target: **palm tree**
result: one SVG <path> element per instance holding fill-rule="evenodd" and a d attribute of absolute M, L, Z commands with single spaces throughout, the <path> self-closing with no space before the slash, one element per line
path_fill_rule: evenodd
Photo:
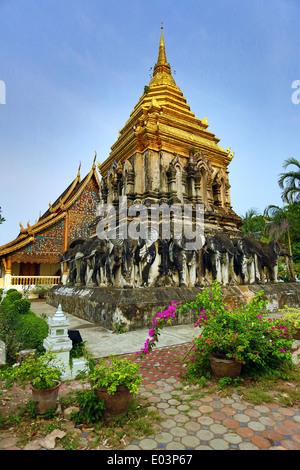
<path fill-rule="evenodd" d="M 245 213 L 246 214 L 240 218 L 242 218 L 244 223 L 242 227 L 241 226 L 241 230 L 249 236 L 256 239 L 261 239 L 263 235 L 265 226 L 265 221 L 263 216 L 259 214 L 258 210 L 255 208 L 251 208 Z"/>
<path fill-rule="evenodd" d="M 288 245 L 290 255 L 291 265 L 291 273 L 293 279 L 295 278 L 294 271 L 292 255 L 292 248 L 290 232 L 290 225 L 288 211 L 286 207 L 279 207 L 275 205 L 269 205 L 264 212 L 264 216 L 268 219 L 266 227 L 266 231 L 271 239 L 279 242 L 281 240 Z"/>
<path fill-rule="evenodd" d="M 296 166 L 296 170 L 291 170 L 284 173 L 280 173 L 278 183 L 281 189 L 283 189 L 282 196 L 283 200 L 290 203 L 296 201 L 300 201 L 300 162 L 294 158 L 290 158 L 284 161 L 283 168 L 287 169 L 288 166 L 292 165 Z"/>
<path fill-rule="evenodd" d="M 1 216 L 1 215 L 2 210 L 0 206 L 0 224 L 2 224 L 5 220 L 5 218 Z"/>

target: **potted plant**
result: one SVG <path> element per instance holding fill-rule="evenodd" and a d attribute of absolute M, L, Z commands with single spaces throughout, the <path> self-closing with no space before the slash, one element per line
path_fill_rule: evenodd
<path fill-rule="evenodd" d="M 104 400 L 104 417 L 109 417 L 118 415 L 124 413 L 128 410 L 133 395 L 138 393 L 138 388 L 142 381 L 142 377 L 139 373 L 139 365 L 128 359 L 117 356 L 109 356 L 111 357 L 101 359 L 98 364 L 91 368 L 88 376 L 88 380 L 99 400 Z"/>
<path fill-rule="evenodd" d="M 60 364 L 54 354 L 49 351 L 37 357 L 34 353 L 29 355 L 20 365 L 14 368 L 14 377 L 20 381 L 29 380 L 31 384 L 32 400 L 37 403 L 38 412 L 42 414 L 51 408 L 56 407 L 59 388 L 61 384 L 61 379 L 64 368 L 63 364 Z"/>
<path fill-rule="evenodd" d="M 179 311 L 191 308 L 197 312 L 198 319 L 194 326 L 201 328 L 199 337 L 195 339 L 189 355 L 191 360 L 189 372 L 192 377 L 205 375 L 210 369 L 217 378 L 228 377 L 234 378 L 241 373 L 248 375 L 259 375 L 265 372 L 279 373 L 286 367 L 290 367 L 292 358 L 291 347 L 292 342 L 284 336 L 285 327 L 282 321 L 269 319 L 266 307 L 267 300 L 263 300 L 263 291 L 259 292 L 245 307 L 233 308 L 225 304 L 222 297 L 221 287 L 215 282 L 211 289 L 206 289 L 197 296 L 197 301 L 184 305 Z M 228 369 L 229 365 L 233 367 L 233 372 Z"/>

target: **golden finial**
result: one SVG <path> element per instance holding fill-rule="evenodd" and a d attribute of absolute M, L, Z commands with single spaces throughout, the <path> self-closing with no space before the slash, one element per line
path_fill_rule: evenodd
<path fill-rule="evenodd" d="M 80 171 L 81 167 L 81 161 L 80 161 L 78 169 L 77 178 L 79 181 L 80 183 L 81 181 Z"/>
<path fill-rule="evenodd" d="M 95 162 L 97 157 L 97 153 L 95 150 L 95 156 L 94 157 L 93 164 L 92 168 L 95 169 Z"/>
<path fill-rule="evenodd" d="M 21 221 L 19 222 L 20 230 L 21 230 L 25 229 L 24 228 Z"/>
<path fill-rule="evenodd" d="M 163 33 L 163 23 L 161 23 L 161 33 L 159 46 L 159 50 L 158 59 L 156 64 L 154 67 L 154 71 L 153 76 L 157 74 L 155 73 L 161 72 L 165 72 L 171 75 L 171 68 L 167 61 L 166 55 L 165 48 Z"/>

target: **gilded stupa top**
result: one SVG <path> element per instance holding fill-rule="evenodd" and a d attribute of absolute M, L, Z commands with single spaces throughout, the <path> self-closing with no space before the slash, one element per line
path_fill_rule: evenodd
<path fill-rule="evenodd" d="M 150 82 L 149 87 L 154 86 L 160 84 L 168 84 L 172 86 L 176 86 L 175 82 L 172 76 L 170 64 L 167 61 L 163 33 L 163 26 L 161 26 L 161 35 L 159 47 L 159 52 L 157 61 L 154 67 L 153 77 Z"/>
<path fill-rule="evenodd" d="M 188 158 L 191 151 L 200 150 L 211 162 L 220 167 L 227 167 L 232 156 L 218 145 L 219 140 L 212 133 L 207 130 L 208 125 L 206 117 L 202 120 L 196 118 L 172 75 L 171 67 L 167 60 L 163 32 L 163 25 L 161 28 L 158 58 L 153 70 L 153 75 L 148 86 L 145 86 L 144 92 L 135 106 L 127 122 L 120 132 L 118 139 L 112 147 L 109 157 L 102 164 L 98 164 L 98 168 L 101 174 L 105 176 L 113 160 L 123 162 L 137 152 L 142 153 L 148 149 L 158 151 L 162 150 Z"/>

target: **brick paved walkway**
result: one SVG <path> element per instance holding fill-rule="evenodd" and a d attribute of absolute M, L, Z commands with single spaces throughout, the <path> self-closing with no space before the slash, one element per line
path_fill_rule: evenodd
<path fill-rule="evenodd" d="M 144 377 L 139 393 L 140 397 L 147 399 L 151 404 L 151 408 L 159 412 L 162 418 L 155 426 L 155 431 L 152 436 L 136 439 L 126 443 L 124 450 L 231 450 L 300 450 L 300 412 L 299 407 L 284 407 L 275 402 L 257 406 L 245 401 L 238 393 L 234 393 L 229 397 L 223 397 L 219 394 L 206 393 L 195 386 L 185 387 L 177 377 L 181 365 L 181 360 L 190 346 L 186 344 L 153 351 L 150 355 L 140 361 L 141 371 Z M 18 437 L 11 431 L 0 432 L 0 450 L 35 450 L 44 449 L 41 440 L 32 442 L 23 447 L 18 443 Z M 92 433 L 87 429 L 77 429 L 78 437 L 82 449 L 88 450 L 92 441 Z M 135 355 L 125 355 L 129 357 L 135 360 Z M 58 441 L 57 448 L 61 448 Z"/>

